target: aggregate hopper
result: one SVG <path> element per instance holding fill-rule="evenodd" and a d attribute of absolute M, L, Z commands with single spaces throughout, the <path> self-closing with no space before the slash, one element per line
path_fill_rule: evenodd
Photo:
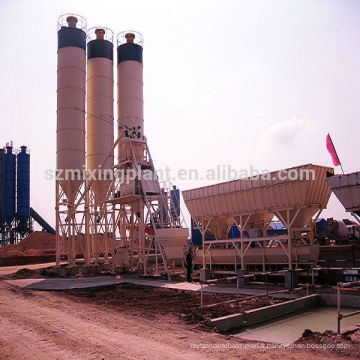
<path fill-rule="evenodd" d="M 360 215 L 360 171 L 352 173 L 332 176 L 327 179 L 328 183 L 335 195 L 347 211 L 352 213 L 356 215 L 358 220 Z"/>
<path fill-rule="evenodd" d="M 204 239 L 206 230 L 215 236 L 215 241 L 204 241 L 204 247 L 196 253 L 195 262 L 209 263 L 234 264 L 241 263 L 243 268 L 246 264 L 279 264 L 296 262 L 316 261 L 319 253 L 319 247 L 312 242 L 303 241 L 301 233 L 307 232 L 312 237 L 313 216 L 318 217 L 320 213 L 327 205 L 331 192 L 326 180 L 327 173 L 334 173 L 332 168 L 309 164 L 273 172 L 257 178 L 241 179 L 203 187 L 184 191 L 183 195 L 185 203 L 193 219 L 199 227 Z M 288 228 L 288 235 L 283 235 L 268 237 L 266 231 L 274 215 Z M 241 234 L 239 239 L 228 239 L 228 232 L 233 224 L 237 225 Z M 245 236 L 245 230 L 249 237 Z"/>
<path fill-rule="evenodd" d="M 155 235 L 157 240 L 159 244 L 163 250 L 167 260 L 176 260 L 180 261 L 184 258 L 184 254 L 186 245 L 186 241 L 189 235 L 189 230 L 186 228 L 165 228 L 161 229 L 155 229 Z"/>

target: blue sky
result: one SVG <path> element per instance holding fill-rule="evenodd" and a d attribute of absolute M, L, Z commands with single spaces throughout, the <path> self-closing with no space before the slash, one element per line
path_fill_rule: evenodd
<path fill-rule="evenodd" d="M 169 165 L 175 173 L 182 168 L 197 168 L 204 171 L 217 165 L 229 165 L 237 169 L 257 168 L 273 170 L 308 163 L 330 166 L 332 162 L 325 145 L 325 135 L 330 131 L 346 173 L 360 169 L 358 145 L 360 110 L 360 57 L 359 42 L 360 36 L 359 1 L 302 0 L 196 1 L 66 1 L 40 1 L 0 0 L 0 22 L 2 38 L 0 64 L 2 82 L 0 116 L 1 128 L 0 145 L 12 139 L 16 147 L 25 144 L 31 149 L 31 205 L 54 224 L 54 183 L 44 179 L 44 171 L 55 167 L 56 127 L 56 56 L 57 44 L 56 23 L 59 15 L 70 12 L 78 13 L 85 17 L 89 26 L 105 25 L 116 33 L 129 28 L 142 32 L 144 36 L 144 76 L 145 130 L 156 167 L 163 168 Z M 336 199 L 332 198 L 325 216 L 344 217 L 345 213 Z M 184 189 L 204 185 L 206 181 L 179 181 L 178 185 Z"/>

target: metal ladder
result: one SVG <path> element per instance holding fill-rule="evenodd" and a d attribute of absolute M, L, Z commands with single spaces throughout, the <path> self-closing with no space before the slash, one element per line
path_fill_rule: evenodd
<path fill-rule="evenodd" d="M 144 146 L 144 159 L 138 159 L 133 146 L 133 142 L 139 142 L 138 140 L 128 139 L 130 143 L 130 147 L 133 166 L 136 169 L 141 169 L 145 162 L 148 167 L 146 170 L 150 170 L 152 174 L 153 189 L 160 189 L 157 194 L 148 195 L 146 189 L 148 187 L 142 175 L 140 180 L 142 196 L 143 201 L 148 211 L 149 219 L 154 230 L 158 228 L 178 228 L 185 224 L 184 218 L 178 215 L 172 198 L 170 195 L 170 187 L 168 182 L 167 186 L 161 189 L 160 184 L 157 178 L 152 158 L 147 143 L 140 141 Z M 156 240 L 156 234 L 153 239 L 155 248 L 159 250 L 162 260 L 164 268 L 169 280 L 171 280 L 171 270 L 175 271 L 174 265 L 167 258 L 164 250 L 160 242 Z M 147 258 L 150 254 L 151 243 L 148 250 Z M 184 271 L 184 261 L 182 258 L 182 267 Z M 157 258 L 157 253 L 155 255 Z"/>

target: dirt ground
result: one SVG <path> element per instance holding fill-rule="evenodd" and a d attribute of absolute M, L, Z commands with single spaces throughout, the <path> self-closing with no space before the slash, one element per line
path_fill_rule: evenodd
<path fill-rule="evenodd" d="M 279 300 L 254 299 L 248 300 L 243 296 L 238 297 L 242 302 L 238 306 L 235 304 L 228 304 L 217 307 L 205 309 L 200 309 L 200 294 L 195 292 L 163 288 L 156 288 L 123 284 L 123 285 L 100 291 L 69 291 L 60 295 L 65 296 L 75 302 L 82 303 L 90 303 L 113 308 L 120 312 L 126 312 L 138 317 L 160 322 L 162 318 L 166 322 L 182 322 L 188 324 L 193 324 L 195 329 L 201 329 L 205 331 L 214 331 L 207 320 L 212 318 L 219 317 L 254 308 L 280 302 Z M 204 293 L 204 304 L 212 304 L 223 301 L 235 299 L 234 295 L 230 294 L 224 294 Z"/>
<path fill-rule="evenodd" d="M 194 316 L 198 300 L 186 292 L 171 291 L 164 289 L 138 288 L 130 285 L 100 291 L 36 292 L 14 288 L 0 280 L 0 359 L 20 360 L 25 359 L 175 359 L 278 359 L 313 359 L 316 355 L 317 360 L 344 358 L 355 358 L 360 353 L 357 341 L 342 339 L 350 346 L 347 353 L 331 351 L 321 349 L 309 350 L 305 348 L 298 349 L 271 348 L 267 344 L 245 341 L 211 331 L 206 327 L 204 332 L 204 319 L 210 314 L 204 313 Z M 314 336 L 310 336 L 312 345 L 319 342 Z M 306 345 L 306 339 L 302 339 L 299 344 Z"/>

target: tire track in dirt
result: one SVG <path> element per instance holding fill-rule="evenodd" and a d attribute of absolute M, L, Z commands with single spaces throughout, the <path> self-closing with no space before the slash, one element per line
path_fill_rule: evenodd
<path fill-rule="evenodd" d="M 158 359 L 217 359 L 221 360 L 240 359 L 246 360 L 257 359 L 272 359 L 313 360 L 315 356 L 319 360 L 337 359 L 335 355 L 324 352 L 317 352 L 305 350 L 278 350 L 217 348 L 203 349 L 193 349 L 190 344 L 238 344 L 241 340 L 226 336 L 192 329 L 191 326 L 177 322 L 171 322 L 171 318 L 162 317 L 156 321 L 132 315 L 105 304 L 94 304 L 87 302 L 75 301 L 63 294 L 25 291 L 14 288 L 0 281 L 0 360 L 23 360 L 64 359 L 68 360 L 101 359 L 107 360 Z M 139 314 L 144 310 L 139 309 Z"/>

